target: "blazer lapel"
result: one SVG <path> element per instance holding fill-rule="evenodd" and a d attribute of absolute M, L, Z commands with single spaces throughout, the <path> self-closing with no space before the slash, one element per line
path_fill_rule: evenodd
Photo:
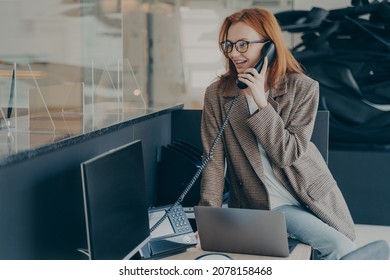
<path fill-rule="evenodd" d="M 260 158 L 260 153 L 258 148 L 257 139 L 246 124 L 246 120 L 250 117 L 249 109 L 245 95 L 238 95 L 237 102 L 229 120 L 231 126 L 234 134 L 237 139 L 247 158 L 256 173 L 263 182 L 265 182 L 265 178 L 262 164 Z M 227 111 L 230 106 L 232 101 L 230 101 L 225 104 L 225 110 Z"/>

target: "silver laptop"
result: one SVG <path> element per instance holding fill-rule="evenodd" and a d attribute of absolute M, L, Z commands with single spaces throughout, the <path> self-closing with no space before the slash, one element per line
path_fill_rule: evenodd
<path fill-rule="evenodd" d="M 279 257 L 285 257 L 289 256 L 289 248 L 285 218 L 284 213 L 262 210 L 227 208 L 221 208 L 202 206 L 195 206 L 194 209 L 196 222 L 202 250 L 233 253 L 263 255 Z"/>

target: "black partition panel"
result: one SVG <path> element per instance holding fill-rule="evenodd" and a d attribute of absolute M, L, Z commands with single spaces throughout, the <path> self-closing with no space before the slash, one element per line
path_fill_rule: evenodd
<path fill-rule="evenodd" d="M 185 142 L 193 145 L 202 151 L 202 146 L 200 134 L 201 118 L 202 110 L 190 109 L 184 110 L 179 110 L 172 113 L 172 141 L 177 140 Z"/>
<path fill-rule="evenodd" d="M 384 150 L 380 151 L 376 150 L 338 149 L 331 149 L 329 156 L 329 167 L 339 186 L 346 200 L 351 212 L 355 223 L 360 224 L 364 224 L 383 225 L 390 226 L 390 175 L 389 171 L 390 161 L 390 150 Z"/>

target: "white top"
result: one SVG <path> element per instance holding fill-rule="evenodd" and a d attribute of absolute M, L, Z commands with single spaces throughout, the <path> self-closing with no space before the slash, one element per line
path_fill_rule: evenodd
<path fill-rule="evenodd" d="M 257 141 L 261 159 L 264 171 L 266 182 L 264 182 L 268 192 L 270 201 L 270 208 L 273 209 L 279 206 L 284 205 L 299 205 L 299 203 L 283 185 L 278 179 L 275 175 L 272 168 L 268 157 L 266 152 L 262 146 L 259 141 Z M 249 95 L 245 92 L 246 97 L 248 104 L 250 113 L 252 114 L 259 108 L 251 95 Z M 267 90 L 266 95 L 268 96 L 269 92 Z"/>

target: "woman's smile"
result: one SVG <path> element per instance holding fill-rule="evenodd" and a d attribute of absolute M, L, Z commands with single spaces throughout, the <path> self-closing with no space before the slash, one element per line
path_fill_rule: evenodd
<path fill-rule="evenodd" d="M 233 62 L 237 70 L 237 72 L 241 73 L 245 71 L 246 69 L 250 67 L 251 66 L 247 64 L 248 60 L 246 59 L 234 59 Z"/>

